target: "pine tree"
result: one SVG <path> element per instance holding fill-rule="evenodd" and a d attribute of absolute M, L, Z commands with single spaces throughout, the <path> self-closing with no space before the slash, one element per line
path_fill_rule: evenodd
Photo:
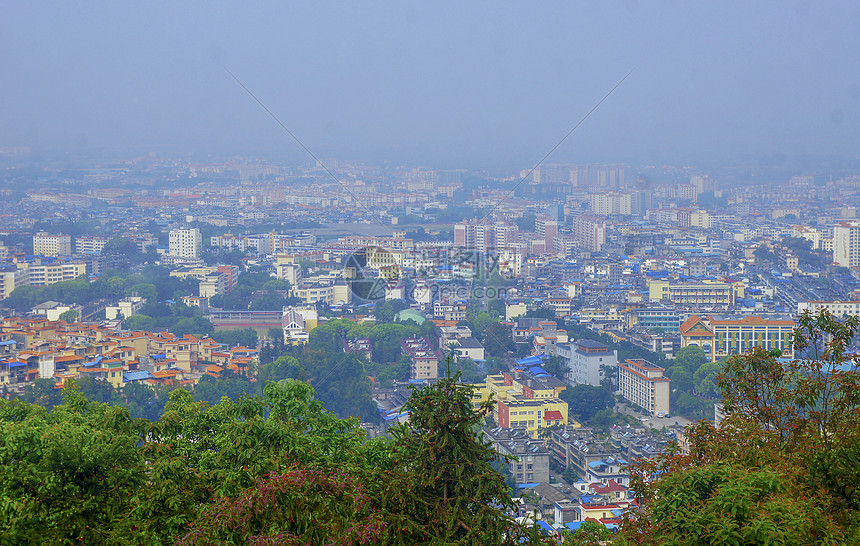
<path fill-rule="evenodd" d="M 460 372 L 415 390 L 404 408 L 410 415 L 408 423 L 393 428 L 393 465 L 406 470 L 389 484 L 386 501 L 390 510 L 410 515 L 401 522 L 410 527 L 402 536 L 418 543 L 502 544 L 525 533 L 505 512 L 514 508 L 504 477 L 493 469 L 491 461 L 502 456 L 475 435 L 485 416 L 492 409 L 492 401 L 485 403 L 476 411 L 472 404 L 474 389 L 468 384 L 459 384 Z"/>

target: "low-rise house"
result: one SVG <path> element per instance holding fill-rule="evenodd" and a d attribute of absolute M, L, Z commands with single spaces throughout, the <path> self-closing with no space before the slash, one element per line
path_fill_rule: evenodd
<path fill-rule="evenodd" d="M 457 360 L 468 358 L 474 361 L 483 361 L 485 358 L 484 346 L 478 340 L 473 337 L 468 337 L 455 340 L 452 344 L 454 349 L 454 353 Z"/>

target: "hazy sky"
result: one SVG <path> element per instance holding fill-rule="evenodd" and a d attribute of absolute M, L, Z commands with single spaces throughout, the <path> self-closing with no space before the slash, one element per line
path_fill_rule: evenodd
<path fill-rule="evenodd" d="M 224 71 L 226 65 L 319 156 L 442 166 L 532 165 L 632 68 L 636 70 L 547 161 L 690 162 L 771 154 L 857 156 L 860 133 L 860 2 L 708 2 L 677 1 L 665 2 L 284 2 L 21 2 L 0 3 L 0 146 L 23 145 L 50 149 L 275 152 L 304 160 L 303 152 Z"/>

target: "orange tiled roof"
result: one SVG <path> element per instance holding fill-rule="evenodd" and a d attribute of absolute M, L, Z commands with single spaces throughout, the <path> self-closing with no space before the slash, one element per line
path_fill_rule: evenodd
<path fill-rule="evenodd" d="M 701 318 L 696 315 L 692 315 L 685 321 L 680 325 L 680 331 L 683 335 L 688 332 L 696 325 L 701 323 L 709 331 L 705 332 L 700 332 L 700 335 L 709 335 L 714 336 L 713 332 L 707 326 Z"/>

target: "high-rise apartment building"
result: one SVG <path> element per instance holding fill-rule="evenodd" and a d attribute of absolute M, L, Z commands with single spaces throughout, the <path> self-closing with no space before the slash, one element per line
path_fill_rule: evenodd
<path fill-rule="evenodd" d="M 619 364 L 619 389 L 624 398 L 653 415 L 660 413 L 669 414 L 670 392 L 670 379 L 663 376 L 664 369 L 643 359 L 628 359 Z"/>
<path fill-rule="evenodd" d="M 540 215 L 535 222 L 535 231 L 539 238 L 545 242 L 545 249 L 554 249 L 554 240 L 558 233 L 558 222 L 547 215 Z"/>
<path fill-rule="evenodd" d="M 487 224 L 471 222 L 454 224 L 454 244 L 458 247 L 484 251 L 507 248 L 515 239 L 517 228 L 502 222 L 496 222 L 492 224 Z"/>
<path fill-rule="evenodd" d="M 68 256 L 72 254 L 71 235 L 59 234 L 52 235 L 45 232 L 39 232 L 33 236 L 33 254 L 47 256 Z"/>
<path fill-rule="evenodd" d="M 860 265 L 860 221 L 854 220 L 849 221 L 842 221 L 834 227 L 833 234 L 833 261 L 844 267 L 851 267 Z"/>
<path fill-rule="evenodd" d="M 191 228 L 189 229 L 180 229 L 170 230 L 169 235 L 168 255 L 177 257 L 196 259 L 200 257 L 202 250 L 202 237 L 199 228 Z"/>
<path fill-rule="evenodd" d="M 592 212 L 597 215 L 605 216 L 613 214 L 628 216 L 632 214 L 633 206 L 633 196 L 631 193 L 611 192 L 605 192 L 592 194 L 590 199 Z"/>
<path fill-rule="evenodd" d="M 573 219 L 571 233 L 579 249 L 590 252 L 599 252 L 606 241 L 606 228 L 603 219 L 592 215 L 581 215 Z"/>
<path fill-rule="evenodd" d="M 571 181 L 574 185 L 579 187 L 608 188 L 610 189 L 621 188 L 625 186 L 625 167 L 622 165 L 602 165 L 591 164 L 574 166 L 571 170 Z"/>

